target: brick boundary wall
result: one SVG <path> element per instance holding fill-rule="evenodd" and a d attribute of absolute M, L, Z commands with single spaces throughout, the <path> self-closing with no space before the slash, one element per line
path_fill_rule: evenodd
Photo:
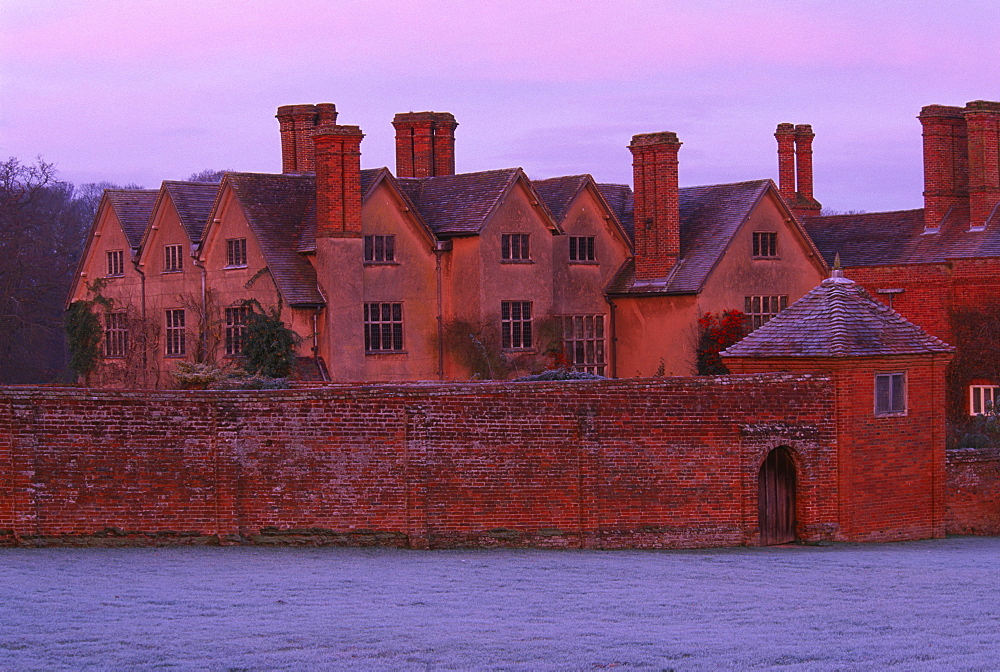
<path fill-rule="evenodd" d="M 374 544 L 415 548 L 465 546 L 526 546 L 572 548 L 656 548 L 722 546 L 758 543 L 757 474 L 767 453 L 779 445 L 791 447 L 798 474 L 797 534 L 804 540 L 838 539 L 837 460 L 832 382 L 828 377 L 799 374 L 758 374 L 722 377 L 528 383 L 341 385 L 267 392 L 161 392 L 51 388 L 0 388 L 0 543 L 8 545 L 234 543 Z"/>
<path fill-rule="evenodd" d="M 957 449 L 947 451 L 947 489 L 946 530 L 950 534 L 1000 535 L 1000 449 L 994 448 L 977 449 Z"/>

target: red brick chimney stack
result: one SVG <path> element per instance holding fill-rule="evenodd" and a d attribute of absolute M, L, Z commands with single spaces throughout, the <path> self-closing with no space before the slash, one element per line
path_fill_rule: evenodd
<path fill-rule="evenodd" d="M 315 149 L 317 221 L 316 238 L 338 238 L 361 237 L 361 227 L 360 143 L 364 136 L 359 127 L 326 124 L 314 128 L 312 133 Z"/>
<path fill-rule="evenodd" d="M 337 114 L 335 105 L 331 103 L 314 104 L 280 106 L 276 115 L 279 122 L 282 156 L 282 173 L 298 173 L 313 172 L 315 168 L 313 141 L 311 135 L 314 128 L 320 124 L 336 124 Z"/>
<path fill-rule="evenodd" d="M 788 204 L 793 214 L 798 218 L 819 215 L 822 206 L 813 196 L 812 142 L 815 136 L 810 125 L 806 124 L 794 125 L 790 123 L 779 123 L 776 129 L 775 137 L 778 143 L 779 173 L 779 191 Z"/>
<path fill-rule="evenodd" d="M 396 172 L 398 177 L 425 177 L 455 175 L 455 141 L 454 134 L 457 123 L 453 115 L 447 112 L 410 112 L 396 114 L 392 123 L 396 130 Z"/>
<path fill-rule="evenodd" d="M 963 112 L 966 124 L 968 145 L 968 187 L 971 227 L 980 227 L 989 223 L 1000 200 L 1000 102 L 970 101 Z"/>
<path fill-rule="evenodd" d="M 968 207 L 968 151 L 966 119 L 960 107 L 931 105 L 923 107 L 919 116 L 923 131 L 925 227 L 931 229 L 938 228 L 952 207 Z"/>
<path fill-rule="evenodd" d="M 629 148 L 633 156 L 634 190 L 635 256 L 636 279 L 643 280 L 665 278 L 676 263 L 680 253 L 680 230 L 678 175 L 678 153 L 681 143 L 673 131 L 634 135 Z"/>
<path fill-rule="evenodd" d="M 801 200 L 805 201 L 810 205 L 814 202 L 813 193 L 812 141 L 815 136 L 810 125 L 806 124 L 801 124 L 794 127 L 795 137 L 796 171 L 796 190 Z"/>
<path fill-rule="evenodd" d="M 795 127 L 790 123 L 779 123 L 774 134 L 778 144 L 779 186 L 779 192 L 790 204 L 794 201 L 796 189 L 795 184 Z"/>

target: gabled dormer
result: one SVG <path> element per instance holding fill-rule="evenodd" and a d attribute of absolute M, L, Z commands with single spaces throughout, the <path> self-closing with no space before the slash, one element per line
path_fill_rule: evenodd
<path fill-rule="evenodd" d="M 99 205 L 77 271 L 68 301 L 90 298 L 87 285 L 99 279 L 105 282 L 107 292 L 114 293 L 130 283 L 138 281 L 138 275 L 133 264 L 133 259 L 138 250 L 158 193 L 154 190 L 116 190 L 105 190 Z"/>
<path fill-rule="evenodd" d="M 192 270 L 192 255 L 196 253 L 219 188 L 217 184 L 193 182 L 164 181 L 158 194 L 150 217 L 149 224 L 142 237 L 138 259 L 139 266 L 145 274 L 180 274 Z"/>

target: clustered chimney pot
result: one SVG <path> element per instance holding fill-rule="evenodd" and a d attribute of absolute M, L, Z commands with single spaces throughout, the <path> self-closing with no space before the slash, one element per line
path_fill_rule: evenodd
<path fill-rule="evenodd" d="M 315 168 L 312 134 L 314 127 L 323 124 L 335 124 L 337 117 L 336 106 L 331 103 L 322 103 L 314 105 L 310 104 L 282 106 L 278 108 L 276 116 L 279 122 L 282 156 L 282 172 L 288 174 L 313 172 Z"/>
<path fill-rule="evenodd" d="M 411 178 L 442 176 L 455 174 L 455 140 L 454 133 L 458 123 L 450 112 L 426 112 L 396 113 L 392 123 L 396 130 L 396 172 L 398 177 Z"/>

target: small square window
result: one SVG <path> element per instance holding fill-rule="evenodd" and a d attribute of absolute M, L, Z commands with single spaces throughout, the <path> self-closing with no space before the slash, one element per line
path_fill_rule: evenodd
<path fill-rule="evenodd" d="M 879 374 L 875 376 L 875 415 L 902 415 L 906 413 L 906 394 L 905 373 L 891 373 L 889 374 Z"/>
<path fill-rule="evenodd" d="M 120 277 L 124 275 L 124 250 L 112 250 L 107 252 L 107 276 L 112 277 Z"/>
<path fill-rule="evenodd" d="M 988 385 L 972 385 L 970 388 L 970 415 L 976 415 L 993 414 L 1000 410 L 996 408 L 996 403 L 1000 397 L 1000 386 Z"/>
<path fill-rule="evenodd" d="M 753 232 L 753 257 L 764 258 L 777 257 L 777 232 Z"/>
<path fill-rule="evenodd" d="M 595 236 L 569 236 L 569 260 L 577 262 L 591 262 L 596 260 L 595 249 Z"/>
<path fill-rule="evenodd" d="M 391 263 L 395 262 L 395 252 L 394 235 L 366 235 L 364 238 L 364 261 L 370 263 Z"/>
<path fill-rule="evenodd" d="M 164 261 L 163 272 L 178 272 L 182 271 L 183 265 L 182 245 L 166 245 L 164 248 Z"/>
<path fill-rule="evenodd" d="M 530 257 L 529 240 L 530 234 L 502 234 L 501 239 L 501 256 L 504 261 L 529 261 Z"/>
<path fill-rule="evenodd" d="M 237 239 L 227 239 L 227 267 L 243 267 L 247 266 L 247 250 L 245 237 Z"/>

